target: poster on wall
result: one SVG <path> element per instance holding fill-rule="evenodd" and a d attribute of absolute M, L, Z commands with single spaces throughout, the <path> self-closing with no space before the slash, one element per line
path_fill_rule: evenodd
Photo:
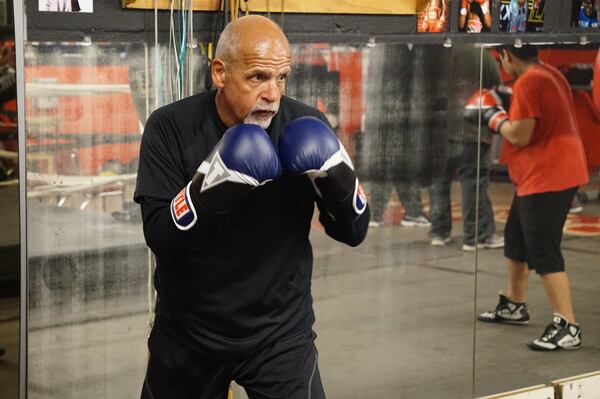
<path fill-rule="evenodd" d="M 449 25 L 449 13 L 451 0 L 421 0 L 417 2 L 417 32 L 446 32 Z"/>
<path fill-rule="evenodd" d="M 38 0 L 39 4 L 38 9 L 39 11 L 52 12 L 85 12 L 89 13 L 93 12 L 93 0 Z"/>
<path fill-rule="evenodd" d="M 598 19 L 600 12 L 600 0 L 573 0 L 572 19 L 572 26 L 582 28 L 599 28 Z"/>
<path fill-rule="evenodd" d="M 500 26 L 500 30 L 506 32 L 539 32 L 543 31 L 544 19 L 545 0 L 500 0 L 499 20 Z"/>
<path fill-rule="evenodd" d="M 493 0 L 461 0 L 461 5 L 459 9 L 458 24 L 459 31 L 463 32 L 472 33 L 489 32 L 492 24 L 491 11 L 493 4 Z"/>

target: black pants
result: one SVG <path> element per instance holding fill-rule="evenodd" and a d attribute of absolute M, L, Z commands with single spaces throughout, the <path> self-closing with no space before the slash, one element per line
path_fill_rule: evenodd
<path fill-rule="evenodd" d="M 315 333 L 310 329 L 299 335 L 274 343 L 248 358 L 227 361 L 204 358 L 179 344 L 161 330 L 154 328 L 149 340 L 150 357 L 140 399 L 227 399 L 229 383 L 233 380 L 245 389 L 250 399 L 326 399 L 318 369 L 318 355 L 314 345 Z"/>
<path fill-rule="evenodd" d="M 562 191 L 533 194 L 520 197 L 515 195 L 509 213 L 504 232 L 505 236 L 505 242 L 504 253 L 507 258 L 520 262 L 527 262 L 529 269 L 534 269 L 540 275 L 557 272 L 563 272 L 566 268 L 560 247 L 563 235 L 563 230 L 571 203 L 579 187 L 574 187 Z"/>

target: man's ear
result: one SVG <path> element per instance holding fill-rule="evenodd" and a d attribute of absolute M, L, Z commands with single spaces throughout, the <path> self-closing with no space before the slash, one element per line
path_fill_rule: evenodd
<path fill-rule="evenodd" d="M 214 58 L 211 62 L 211 74 L 213 85 L 218 88 L 222 88 L 224 86 L 226 78 L 226 70 L 224 62 L 219 58 Z"/>

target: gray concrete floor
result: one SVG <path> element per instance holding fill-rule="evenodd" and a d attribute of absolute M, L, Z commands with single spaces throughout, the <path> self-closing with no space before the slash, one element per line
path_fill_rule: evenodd
<path fill-rule="evenodd" d="M 397 398 L 470 398 L 548 382 L 555 379 L 600 369 L 600 314 L 598 310 L 600 237 L 565 236 L 563 248 L 572 287 L 576 314 L 583 328 L 584 347 L 578 351 L 561 353 L 534 353 L 524 343 L 540 335 L 552 315 L 538 277 L 531 275 L 529 295 L 532 323 L 525 327 L 481 324 L 474 321 L 474 313 L 495 306 L 498 291 L 505 287 L 503 250 L 484 250 L 475 255 L 461 251 L 460 226 L 457 222 L 452 242 L 447 247 L 430 247 L 426 229 L 393 226 L 371 229 L 366 241 L 358 248 L 350 249 L 329 239 L 319 229 L 313 232 L 315 259 L 313 282 L 321 373 L 330 399 Z M 148 313 L 144 312 L 146 296 L 138 295 L 122 300 L 112 298 L 64 307 L 63 318 L 82 321 L 32 329 L 29 334 L 28 398 L 107 398 L 116 399 L 137 397 L 145 368 Z M 9 349 L 0 362 L 0 399 L 15 399 L 18 374 L 17 300 L 0 299 L 0 343 Z M 508 204 L 512 190 L 507 184 L 494 183 L 491 191 L 493 205 Z M 600 205 L 596 202 L 586 205 L 585 213 L 600 215 Z M 76 313 L 91 313 L 99 316 L 81 319 Z M 242 392 L 236 392 L 235 399 L 246 397 Z"/>

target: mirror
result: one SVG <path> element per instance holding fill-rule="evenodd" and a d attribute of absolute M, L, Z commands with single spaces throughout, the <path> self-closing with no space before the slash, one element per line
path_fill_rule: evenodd
<path fill-rule="evenodd" d="M 327 44 L 293 44 L 294 71 L 286 94 L 323 111 L 350 154 L 369 197 L 373 215 L 367 239 L 360 247 L 350 249 L 327 238 L 316 218 L 310 235 L 314 250 L 313 291 L 321 375 L 329 397 L 362 398 L 386 397 L 461 398 L 496 393 L 599 368 L 593 353 L 584 349 L 540 371 L 543 355 L 531 352 L 522 344 L 543 330 L 549 311 L 541 284 L 531 276 L 530 297 L 532 320 L 530 327 L 490 326 L 475 322 L 474 314 L 493 305 L 505 279 L 503 250 L 497 246 L 473 251 L 477 233 L 482 240 L 501 237 L 513 191 L 499 158 L 501 142 L 464 121 L 463 106 L 480 84 L 493 87 L 505 79 L 494 53 L 475 45 L 457 44 L 450 46 L 401 43 L 366 46 Z M 129 397 L 139 395 L 147 360 L 146 340 L 154 302 L 150 280 L 153 264 L 145 244 L 137 206 L 131 204 L 141 128 L 153 108 L 173 101 L 177 86 L 175 71 L 166 69 L 170 53 L 141 44 L 26 43 L 26 81 L 29 253 L 29 393 L 42 396 L 49 392 L 61 397 Z M 599 322 L 593 312 L 595 285 L 593 262 L 598 257 L 598 238 L 590 233 L 599 214 L 597 172 L 576 197 L 583 203 L 583 213 L 568 216 L 569 226 L 585 234 L 564 233 L 563 248 L 571 280 L 576 313 L 586 331 Z M 544 56 L 565 73 L 574 91 L 577 111 L 588 105 L 589 71 L 581 67 L 592 54 L 588 48 L 544 48 Z M 193 94 L 203 90 L 207 57 L 200 51 L 193 68 L 181 87 Z M 578 114 L 579 123 L 597 133 L 595 113 Z M 585 347 L 597 345 L 592 333 L 584 336 Z M 233 398 L 245 398 L 244 389 L 236 387 Z M 517 363 L 504 371 L 499 365 Z M 505 378 L 495 378 L 500 371 L 507 373 Z"/>
<path fill-rule="evenodd" d="M 295 69 L 287 94 L 323 111 L 348 149 L 378 214 L 365 242 L 354 250 L 327 238 L 316 220 L 311 235 L 315 256 L 313 288 L 322 377 L 330 397 L 378 397 L 402 392 L 427 397 L 463 398 L 471 393 L 473 302 L 475 257 L 462 251 L 459 237 L 444 247 L 431 246 L 428 219 L 430 202 L 427 188 L 443 168 L 448 137 L 445 127 L 453 65 L 452 50 L 439 45 L 386 44 L 369 47 L 322 44 L 293 45 Z M 94 396 L 95 391 L 113 397 L 138 395 L 145 370 L 147 324 L 152 317 L 153 293 L 147 282 L 152 266 L 144 241 L 137 207 L 130 206 L 140 129 L 155 101 L 160 105 L 174 100 L 155 88 L 156 71 L 149 68 L 156 53 L 136 44 L 27 43 L 25 51 L 27 107 L 29 258 L 29 389 L 67 397 Z M 161 89 L 169 85 L 166 55 L 159 49 Z M 199 58 L 192 86 L 195 92 L 202 90 L 204 62 Z M 407 198 L 415 200 L 417 212 L 409 216 Z M 242 388 L 235 390 L 234 397 L 245 397 Z M 476 70 L 479 53 L 470 56 Z"/>
<path fill-rule="evenodd" d="M 582 347 L 578 351 L 566 353 L 533 352 L 525 344 L 541 337 L 547 325 L 552 323 L 555 307 L 550 304 L 545 288 L 544 276 L 550 276 L 553 272 L 539 274 L 530 271 L 526 296 L 530 317 L 529 324 L 517 326 L 478 322 L 476 326 L 475 368 L 476 372 L 475 389 L 476 397 L 535 385 L 598 370 L 600 366 L 600 360 L 595 352 L 600 337 L 594 332 L 600 324 L 596 309 L 599 275 L 597 266 L 600 253 L 600 212 L 598 163 L 600 123 L 600 111 L 592 100 L 592 82 L 598 46 L 562 45 L 538 47 L 540 60 L 556 69 L 567 80 L 574 102 L 574 116 L 578 123 L 585 154 L 584 166 L 589 172 L 589 183 L 581 185 L 572 203 L 568 199 L 565 206 L 566 220 L 563 231 L 561 249 L 568 278 L 575 318 L 582 328 Z M 504 231 L 516 187 L 510 182 L 506 162 L 511 162 L 510 153 L 505 139 L 494 135 L 491 142 L 489 195 L 499 229 Z M 478 255 L 477 270 L 477 313 L 494 308 L 498 302 L 497 291 L 507 295 L 507 261 L 502 251 L 481 250 Z M 569 171 L 578 160 L 577 151 L 567 151 L 563 142 L 562 156 L 550 161 Z M 497 58 L 497 51 L 483 48 L 483 56 Z M 561 214 L 559 209 L 548 213 L 551 220 Z M 504 72 L 501 79 L 506 82 L 511 78 Z M 552 170 L 552 165 L 547 165 L 540 173 Z M 545 176 L 546 181 L 553 180 L 554 176 Z M 553 200 L 552 206 L 558 206 L 559 200 Z M 548 247 L 543 253 L 549 254 L 552 248 Z M 483 69 L 484 82 L 488 73 Z M 540 201 L 535 208 L 543 209 Z M 480 174 L 487 173 L 482 167 Z M 566 299 L 558 302 L 564 305 Z"/>
<path fill-rule="evenodd" d="M 140 141 L 140 125 L 145 119 L 145 101 L 139 102 L 149 72 L 144 69 L 146 53 L 144 45 L 113 43 L 90 45 L 86 43 L 25 43 L 27 164 L 28 172 L 27 189 L 29 297 L 28 310 L 28 393 L 44 396 L 50 392 L 59 397 L 130 397 L 139 392 L 139 383 L 143 378 L 150 306 L 148 284 L 150 257 L 143 240 L 139 211 L 131 202 Z"/>

